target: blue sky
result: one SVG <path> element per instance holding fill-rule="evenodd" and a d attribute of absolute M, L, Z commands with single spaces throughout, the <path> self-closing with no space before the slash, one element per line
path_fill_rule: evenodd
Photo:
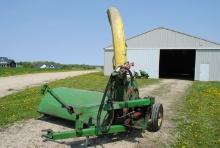
<path fill-rule="evenodd" d="M 112 43 L 111 32 L 106 13 L 107 8 L 114 6 L 120 10 L 122 18 L 124 22 L 126 37 L 130 37 L 157 27 L 165 27 L 200 37 L 216 42 L 220 42 L 220 1 L 216 0 L 159 0 L 161 1 L 153 0 L 152 1 L 144 0 L 77 0 L 0 0 L 0 56 L 5 56 L 20 61 L 34 61 L 45 60 L 63 63 L 103 65 L 104 53 L 102 48 Z"/>

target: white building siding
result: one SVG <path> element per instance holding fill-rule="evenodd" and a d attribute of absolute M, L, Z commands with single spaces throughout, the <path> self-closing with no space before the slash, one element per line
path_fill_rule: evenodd
<path fill-rule="evenodd" d="M 135 71 L 143 70 L 147 72 L 148 73 L 150 78 L 159 78 L 159 49 L 154 49 L 140 50 L 136 49 L 138 50 L 133 49 L 135 50 L 129 50 L 127 51 L 127 55 L 128 61 L 133 62 L 135 66 L 134 67 Z"/>
<path fill-rule="evenodd" d="M 104 54 L 104 75 L 110 75 L 112 73 L 113 69 L 112 61 L 113 57 L 113 51 L 105 51 Z"/>
<path fill-rule="evenodd" d="M 218 50 L 214 49 L 216 50 L 209 49 L 205 50 L 198 50 L 197 48 L 196 53 L 196 57 L 195 74 L 195 80 L 200 80 L 200 71 L 201 73 L 200 66 L 202 64 L 209 64 L 209 81 L 220 81 L 220 49 Z"/>
<path fill-rule="evenodd" d="M 127 60 L 131 62 L 134 62 L 135 66 L 134 67 L 135 71 L 143 70 L 147 72 L 149 74 L 150 78 L 159 78 L 159 49 L 154 49 L 140 50 L 142 49 L 130 50 L 128 48 L 127 53 Z M 106 75 L 110 75 L 113 70 L 112 65 L 113 51 L 105 51 L 104 74 Z"/>

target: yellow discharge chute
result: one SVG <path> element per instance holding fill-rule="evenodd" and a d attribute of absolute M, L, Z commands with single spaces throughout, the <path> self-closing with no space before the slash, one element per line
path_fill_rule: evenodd
<path fill-rule="evenodd" d="M 114 68 L 115 68 L 122 65 L 127 61 L 126 56 L 126 49 L 125 36 L 124 29 L 121 17 L 119 12 L 116 8 L 112 7 L 107 10 L 107 12 L 108 16 L 111 27 L 112 33 L 113 42 L 114 56 Z"/>

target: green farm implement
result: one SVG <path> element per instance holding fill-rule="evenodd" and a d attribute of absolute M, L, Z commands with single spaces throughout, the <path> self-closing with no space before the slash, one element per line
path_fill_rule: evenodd
<path fill-rule="evenodd" d="M 137 130 L 141 131 L 148 130 L 154 132 L 158 131 L 162 125 L 163 113 L 163 108 L 162 104 L 156 103 L 154 97 L 146 97 L 140 98 L 138 88 L 135 79 L 130 70 L 130 64 L 126 60 L 126 49 L 123 25 L 118 10 L 115 8 L 110 8 L 107 12 L 112 31 L 114 52 L 114 69 L 110 76 L 105 89 L 103 93 L 69 88 L 62 87 L 50 89 L 46 84 L 42 89 L 43 96 L 38 108 L 38 112 L 68 120 L 74 122 L 74 129 L 69 131 L 63 131 L 59 132 L 48 130 L 44 137 L 49 140 L 57 140 L 69 138 L 80 137 L 97 136 L 105 134 L 125 132 L 131 130 Z"/>
<path fill-rule="evenodd" d="M 140 75 L 138 72 L 134 71 L 134 77 L 137 78 L 144 78 L 148 79 L 149 77 L 149 76 L 145 71 L 141 70 L 140 71 Z"/>

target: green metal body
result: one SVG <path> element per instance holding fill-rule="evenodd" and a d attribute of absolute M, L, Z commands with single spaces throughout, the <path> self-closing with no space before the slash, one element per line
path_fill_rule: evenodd
<path fill-rule="evenodd" d="M 74 109 L 75 113 L 71 114 L 69 113 L 67 109 L 62 107 L 62 106 L 59 102 L 55 100 L 51 94 L 47 92 L 43 96 L 38 108 L 38 112 L 45 114 L 50 115 L 69 120 L 74 121 L 76 120 L 76 116 L 77 114 L 81 114 L 81 118 L 84 122 L 88 123 L 90 118 L 96 118 L 98 109 L 100 104 L 100 103 L 103 93 L 93 91 L 89 91 L 76 89 L 61 87 L 57 88 L 52 89 L 55 95 L 59 96 L 60 99 L 65 103 L 72 106 Z"/>
<path fill-rule="evenodd" d="M 51 89 L 46 85 L 42 88 L 42 92 L 43 96 L 41 101 L 39 105 L 38 112 L 49 115 L 55 116 L 63 119 L 72 120 L 75 124 L 74 130 L 61 132 L 55 132 L 48 130 L 46 135 L 44 135 L 47 139 L 54 140 L 77 137 L 85 136 L 89 136 L 113 133 L 123 132 L 132 128 L 144 131 L 147 127 L 148 119 L 147 113 L 148 114 L 151 107 L 154 103 L 154 98 L 150 97 L 140 98 L 138 90 L 137 85 L 131 72 L 128 68 L 122 66 L 118 71 L 116 70 L 111 74 L 104 93 L 68 88 L 62 87 Z"/>
<path fill-rule="evenodd" d="M 90 136 L 106 134 L 123 132 L 127 131 L 129 127 L 122 125 L 112 125 L 108 132 L 104 133 L 100 131 L 97 127 L 95 119 L 97 115 L 100 103 L 100 98 L 102 97 L 102 93 L 98 92 L 80 90 L 61 87 L 53 89 L 53 92 L 62 99 L 63 102 L 69 104 L 73 106 L 75 112 L 71 114 L 66 109 L 61 106 L 59 102 L 54 99 L 53 96 L 46 92 L 42 99 L 38 109 L 39 112 L 42 113 L 58 117 L 69 120 L 74 121 L 75 125 L 75 129 L 70 131 L 57 132 L 51 131 L 53 130 L 48 130 L 46 135 L 42 135 L 51 140 L 59 140 L 69 138 L 79 137 L 86 136 Z M 126 107 L 130 108 L 135 107 L 139 107 L 150 106 L 154 104 L 154 100 L 150 98 L 146 98 L 140 99 L 141 98 L 127 101 L 118 101 L 113 103 L 114 109 L 122 109 Z M 104 107 L 104 112 L 105 112 L 112 109 L 107 103 Z M 141 130 L 146 130 L 146 121 L 142 121 Z M 85 123 L 89 127 L 84 128 Z M 103 113 L 102 118 L 107 114 Z"/>
<path fill-rule="evenodd" d="M 43 136 L 48 139 L 53 140 L 57 140 L 85 136 L 91 136 L 105 134 L 124 132 L 128 130 L 128 127 L 124 125 L 112 125 L 109 130 L 105 133 L 101 132 L 97 127 L 97 123 L 96 120 L 100 103 L 103 93 L 76 89 L 61 87 L 55 88 L 51 90 L 48 87 L 45 91 L 41 101 L 38 108 L 38 112 L 45 114 L 50 115 L 69 120 L 74 121 L 75 125 L 74 130 L 68 131 L 59 132 L 55 132 L 51 130 L 48 130 L 46 135 Z M 141 107 L 146 107 L 150 106 L 154 103 L 154 99 L 150 98 L 137 98 L 132 100 L 124 101 L 113 101 L 113 106 L 114 110 L 126 108 Z M 54 94 L 59 97 L 62 102 L 72 106 L 74 110 L 74 113 L 71 113 L 58 102 L 48 91 L 53 91 Z M 103 119 L 107 113 L 107 112 L 111 110 L 111 106 L 107 103 L 105 103 L 101 117 Z M 146 127 L 146 118 L 135 122 L 140 122 L 140 129 L 145 131 Z M 87 128 L 83 127 L 87 124 Z"/>

